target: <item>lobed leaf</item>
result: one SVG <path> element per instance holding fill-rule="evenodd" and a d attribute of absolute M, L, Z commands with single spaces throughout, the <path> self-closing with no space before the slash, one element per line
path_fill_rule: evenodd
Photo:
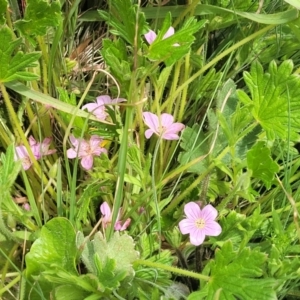
<path fill-rule="evenodd" d="M 31 67 L 33 63 L 37 61 L 41 54 L 37 52 L 33 52 L 25 54 L 22 51 L 16 52 L 21 43 L 21 39 L 15 39 L 14 41 L 13 32 L 7 27 L 3 25 L 0 29 L 0 41 L 1 39 L 0 48 L 0 82 L 6 82 L 16 80 L 18 79 L 23 80 L 33 80 L 38 78 L 38 76 L 32 73 L 25 71 L 26 67 Z"/>
<path fill-rule="evenodd" d="M 255 249 L 245 248 L 238 252 L 233 250 L 232 241 L 228 241 L 224 243 L 223 248 L 216 251 L 215 259 L 210 261 L 205 268 L 203 273 L 207 273 L 209 271 L 211 279 L 205 285 L 200 292 L 192 293 L 188 298 L 188 300 L 202 299 L 211 300 L 216 299 L 236 299 L 251 300 L 255 299 L 266 300 L 271 300 L 276 299 L 276 294 L 274 290 L 275 280 L 267 278 L 262 278 L 264 265 L 267 259 L 266 255 Z"/>
<path fill-rule="evenodd" d="M 99 15 L 100 15 L 100 19 L 104 19 L 113 29 L 113 33 L 120 36 L 127 41 L 130 45 L 134 45 L 135 41 L 135 35 L 140 36 L 145 29 L 145 19 L 143 14 L 139 14 L 137 19 L 137 5 L 133 5 L 130 0 L 115 0 L 110 2 L 110 13 L 103 11 L 98 11 Z M 139 47 L 140 42 L 138 39 L 137 43 L 137 47 Z M 136 25 L 136 20 L 138 23 Z"/>
<path fill-rule="evenodd" d="M 25 36 L 44 36 L 47 32 L 48 27 L 54 27 L 58 26 L 61 19 L 61 9 L 59 1 L 53 1 L 49 4 L 48 1 L 40 0 L 27 0 L 25 13 L 24 15 L 24 19 L 16 21 L 15 24 L 16 28 Z"/>
<path fill-rule="evenodd" d="M 269 72 L 264 72 L 260 63 L 256 61 L 252 64 L 250 72 L 244 72 L 244 79 L 250 91 L 251 97 L 250 99 L 246 93 L 240 90 L 237 92 L 240 99 L 244 104 L 248 105 L 249 109 L 256 121 L 260 124 L 267 134 L 268 139 L 273 140 L 277 137 L 284 139 L 296 140 L 298 137 L 298 129 L 300 125 L 300 104 L 298 100 L 298 92 L 300 88 L 300 76 L 292 74 L 293 64 L 291 60 L 286 60 L 278 67 L 274 61 L 270 63 Z"/>
<path fill-rule="evenodd" d="M 252 176 L 256 178 L 261 179 L 265 184 L 268 189 L 270 188 L 275 175 L 279 170 L 279 166 L 271 157 L 271 152 L 269 148 L 267 148 L 264 142 L 260 141 L 248 151 L 247 156 L 247 160 L 248 168 L 252 170 Z"/>
<path fill-rule="evenodd" d="M 173 35 L 163 40 L 163 36 L 167 31 L 171 24 L 171 17 L 172 16 L 168 15 L 164 22 L 162 28 L 155 41 L 150 45 L 149 50 L 149 54 L 146 56 L 151 60 L 163 60 L 168 67 L 177 61 L 189 52 L 191 45 L 195 39 L 193 34 L 200 30 L 208 21 L 204 20 L 197 22 L 193 19 L 190 19 L 188 23 L 179 30 Z"/>

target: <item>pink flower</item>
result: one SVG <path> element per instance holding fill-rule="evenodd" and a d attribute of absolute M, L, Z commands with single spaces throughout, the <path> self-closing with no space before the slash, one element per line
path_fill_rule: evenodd
<path fill-rule="evenodd" d="M 93 156 L 100 156 L 102 152 L 103 153 L 107 153 L 106 149 L 101 147 L 100 145 L 103 139 L 98 136 L 94 135 L 92 135 L 89 141 L 84 140 L 79 138 L 77 139 L 73 136 L 70 137 L 70 140 L 73 146 L 73 148 L 68 149 L 67 152 L 67 157 L 71 159 L 78 157 L 80 160 L 81 158 L 81 164 L 84 169 L 89 170 L 92 168 L 93 164 Z"/>
<path fill-rule="evenodd" d="M 96 104 L 95 102 L 87 104 L 82 107 L 82 109 L 86 109 L 90 112 L 94 114 L 99 120 L 105 120 L 108 115 L 108 114 L 105 109 L 105 106 L 109 106 L 112 104 L 116 104 L 120 102 L 126 101 L 126 99 L 122 98 L 117 98 L 112 100 L 110 96 L 106 95 L 102 96 L 100 96 L 96 98 Z"/>
<path fill-rule="evenodd" d="M 149 32 L 144 35 L 145 38 L 150 45 L 154 42 L 157 37 L 156 33 L 154 31 L 150 30 Z M 164 39 L 165 39 L 173 35 L 174 35 L 175 31 L 173 27 L 171 26 L 164 35 L 163 38 Z M 180 44 L 174 44 L 177 46 Z"/>
<path fill-rule="evenodd" d="M 24 203 L 22 206 L 24 210 L 29 211 L 31 210 L 31 208 L 29 204 L 28 203 Z"/>
<path fill-rule="evenodd" d="M 44 155 L 50 155 L 56 152 L 56 150 L 55 149 L 51 150 L 49 150 L 49 147 L 51 143 L 52 138 L 45 138 L 42 143 L 38 143 L 31 135 L 29 138 L 29 143 L 31 148 L 34 155 L 37 160 L 41 158 Z"/>
<path fill-rule="evenodd" d="M 194 202 L 190 202 L 185 205 L 184 210 L 185 214 L 187 218 L 179 222 L 179 228 L 182 234 L 190 234 L 190 241 L 192 245 L 198 246 L 204 242 L 205 236 L 217 236 L 221 233 L 222 229 L 221 227 L 215 220 L 218 214 L 216 209 L 212 205 L 207 205 L 201 210 L 199 205 Z"/>
<path fill-rule="evenodd" d="M 111 210 L 107 202 L 101 203 L 100 210 L 103 216 L 102 219 L 102 223 L 104 228 L 105 228 L 111 223 L 112 219 L 112 215 Z M 120 218 L 120 210 L 117 217 L 117 220 L 114 226 L 114 229 L 117 231 L 125 231 L 130 224 L 131 220 L 129 217 L 125 222 L 119 220 Z"/>
<path fill-rule="evenodd" d="M 32 136 L 30 136 L 28 141 L 33 154 L 37 161 L 38 160 L 43 156 L 47 155 L 51 155 L 57 151 L 54 149 L 49 151 L 49 147 L 51 143 L 51 138 L 45 138 L 42 143 L 37 142 Z M 31 167 L 32 163 L 31 158 L 30 160 L 29 154 L 25 146 L 24 145 L 20 145 L 15 148 L 16 152 L 15 153 L 15 160 L 21 160 L 24 170 L 28 170 Z"/>
<path fill-rule="evenodd" d="M 160 118 L 156 115 L 150 112 L 144 112 L 143 115 L 144 120 L 145 124 L 150 128 L 145 131 L 145 136 L 148 140 L 152 135 L 153 133 L 159 136 L 163 139 L 170 140 L 177 140 L 179 139 L 178 132 L 182 131 L 185 127 L 184 124 L 180 123 L 174 123 L 174 119 L 172 115 L 166 113 L 160 114 Z"/>
<path fill-rule="evenodd" d="M 15 154 L 14 161 L 21 160 L 22 165 L 24 170 L 28 170 L 31 167 L 32 163 L 27 150 L 25 146 L 21 145 L 15 148 Z"/>

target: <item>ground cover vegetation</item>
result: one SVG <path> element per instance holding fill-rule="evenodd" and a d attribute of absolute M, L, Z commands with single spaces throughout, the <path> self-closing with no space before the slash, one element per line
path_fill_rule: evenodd
<path fill-rule="evenodd" d="M 1 299 L 54 299 L 58 300 L 135 299 L 245 300 L 300 299 L 300 234 L 299 219 L 300 193 L 299 158 L 300 106 L 300 2 L 296 0 L 210 0 L 204 1 L 186 0 L 130 0 L 90 1 L 0 0 L 0 241 Z"/>

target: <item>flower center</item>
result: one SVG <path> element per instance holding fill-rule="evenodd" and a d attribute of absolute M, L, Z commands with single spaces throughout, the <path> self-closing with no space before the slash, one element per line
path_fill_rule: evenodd
<path fill-rule="evenodd" d="M 201 218 L 198 218 L 195 222 L 195 226 L 199 229 L 201 229 L 205 227 L 205 220 Z"/>

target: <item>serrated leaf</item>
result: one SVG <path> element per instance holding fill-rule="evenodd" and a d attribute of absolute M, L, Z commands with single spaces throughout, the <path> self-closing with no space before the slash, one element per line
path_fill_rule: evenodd
<path fill-rule="evenodd" d="M 36 52 L 25 54 L 23 52 L 16 52 L 18 47 L 22 43 L 20 39 L 13 40 L 13 34 L 8 27 L 4 26 L 0 28 L 0 41 L 1 39 L 0 48 L 0 82 L 5 82 L 12 81 L 18 79 L 25 80 L 23 79 L 30 80 L 36 79 L 39 77 L 34 74 L 29 72 L 24 71 L 24 69 L 32 65 L 33 62 L 37 61 L 40 56 L 40 53 Z M 15 52 L 17 53 L 14 55 Z"/>
<path fill-rule="evenodd" d="M 200 293 L 198 292 L 192 293 L 188 298 L 189 300 L 194 299 L 199 299 L 214 300 L 218 294 L 219 299 L 228 299 L 233 300 L 237 299 L 250 300 L 256 299 L 265 300 L 272 300 L 276 299 L 276 294 L 274 290 L 275 280 L 267 278 L 262 278 L 264 265 L 267 259 L 267 256 L 258 250 L 252 250 L 249 248 L 245 248 L 239 252 L 233 251 L 231 240 L 224 243 L 223 248 L 216 251 L 215 259 L 210 261 L 203 272 L 206 273 L 206 269 L 210 270 L 210 281 L 205 284 Z"/>
<path fill-rule="evenodd" d="M 116 288 L 120 286 L 120 282 L 126 277 L 126 272 L 125 270 L 117 271 L 116 268 L 116 260 L 111 258 L 107 258 L 103 261 L 102 257 L 100 258 L 98 253 L 94 253 L 94 262 L 96 267 L 97 273 L 97 277 L 103 288 L 101 291 L 103 292 L 107 289 L 111 290 Z"/>
<path fill-rule="evenodd" d="M 163 36 L 167 31 L 171 24 L 171 17 L 172 16 L 168 15 L 162 27 L 161 31 L 158 35 L 154 42 L 150 45 L 149 50 L 149 54 L 146 56 L 151 60 L 160 60 L 165 62 L 166 66 L 170 66 L 173 64 L 189 52 L 191 45 L 195 39 L 193 34 L 201 29 L 206 24 L 206 20 L 204 20 L 197 22 L 193 19 L 190 20 L 188 24 L 179 30 L 173 35 L 163 40 Z"/>
<path fill-rule="evenodd" d="M 18 20 L 15 24 L 16 28 L 19 29 L 22 34 L 26 36 L 44 36 L 47 32 L 48 27 L 53 27 L 57 26 L 61 20 L 61 9 L 59 1 L 54 1 L 48 4 L 48 1 L 40 0 L 27 0 L 26 11 L 25 9 L 24 19 Z"/>
<path fill-rule="evenodd" d="M 270 188 L 273 179 L 276 173 L 279 169 L 278 165 L 271 157 L 271 152 L 269 148 L 267 148 L 264 142 L 260 141 L 253 147 L 248 151 L 247 156 L 247 160 L 248 168 L 252 170 L 252 176 L 256 178 L 261 179 L 265 184 L 267 188 Z"/>
<path fill-rule="evenodd" d="M 300 76 L 292 74 L 293 64 L 291 60 L 286 60 L 278 67 L 274 61 L 270 63 L 269 70 L 268 72 L 264 72 L 262 67 L 257 61 L 252 64 L 250 73 L 246 72 L 244 74 L 245 81 L 250 91 L 252 99 L 249 98 L 244 92 L 240 90 L 237 92 L 239 97 L 245 104 L 250 105 L 249 108 L 253 116 L 266 132 L 268 138 L 274 140 L 276 136 L 285 139 L 290 138 L 293 140 L 297 139 L 300 122 L 300 105 L 298 99 L 298 92 L 300 88 Z"/>
<path fill-rule="evenodd" d="M 43 271 L 54 268 L 52 266 L 58 266 L 73 274 L 77 274 L 76 267 L 76 263 L 77 251 L 75 241 L 75 232 L 73 227 L 67 219 L 59 217 L 51 220 L 42 227 L 39 238 L 34 242 L 29 252 L 26 256 L 26 267 L 27 265 L 26 273 L 27 277 L 40 274 Z"/>
<path fill-rule="evenodd" d="M 120 235 L 118 231 L 116 231 L 108 243 L 100 232 L 96 232 L 93 243 L 95 252 L 100 255 L 101 260 L 105 261 L 107 259 L 113 258 L 116 262 L 116 269 L 115 267 L 116 272 L 125 272 L 127 276 L 131 277 L 134 273 L 133 266 L 132 268 L 132 263 L 139 257 L 139 253 L 134 249 L 134 243 L 132 237 L 126 234 Z"/>
<path fill-rule="evenodd" d="M 131 0 L 115 0 L 110 2 L 110 13 L 103 11 L 97 11 L 100 15 L 113 29 L 113 34 L 119 35 L 129 43 L 134 46 L 135 36 L 140 36 L 144 30 L 145 24 L 145 19 L 143 14 L 138 14 L 138 24 L 136 24 L 137 16 L 137 10 L 138 6 L 132 4 Z M 137 42 L 138 43 L 137 47 L 141 46 L 139 38 Z"/>

